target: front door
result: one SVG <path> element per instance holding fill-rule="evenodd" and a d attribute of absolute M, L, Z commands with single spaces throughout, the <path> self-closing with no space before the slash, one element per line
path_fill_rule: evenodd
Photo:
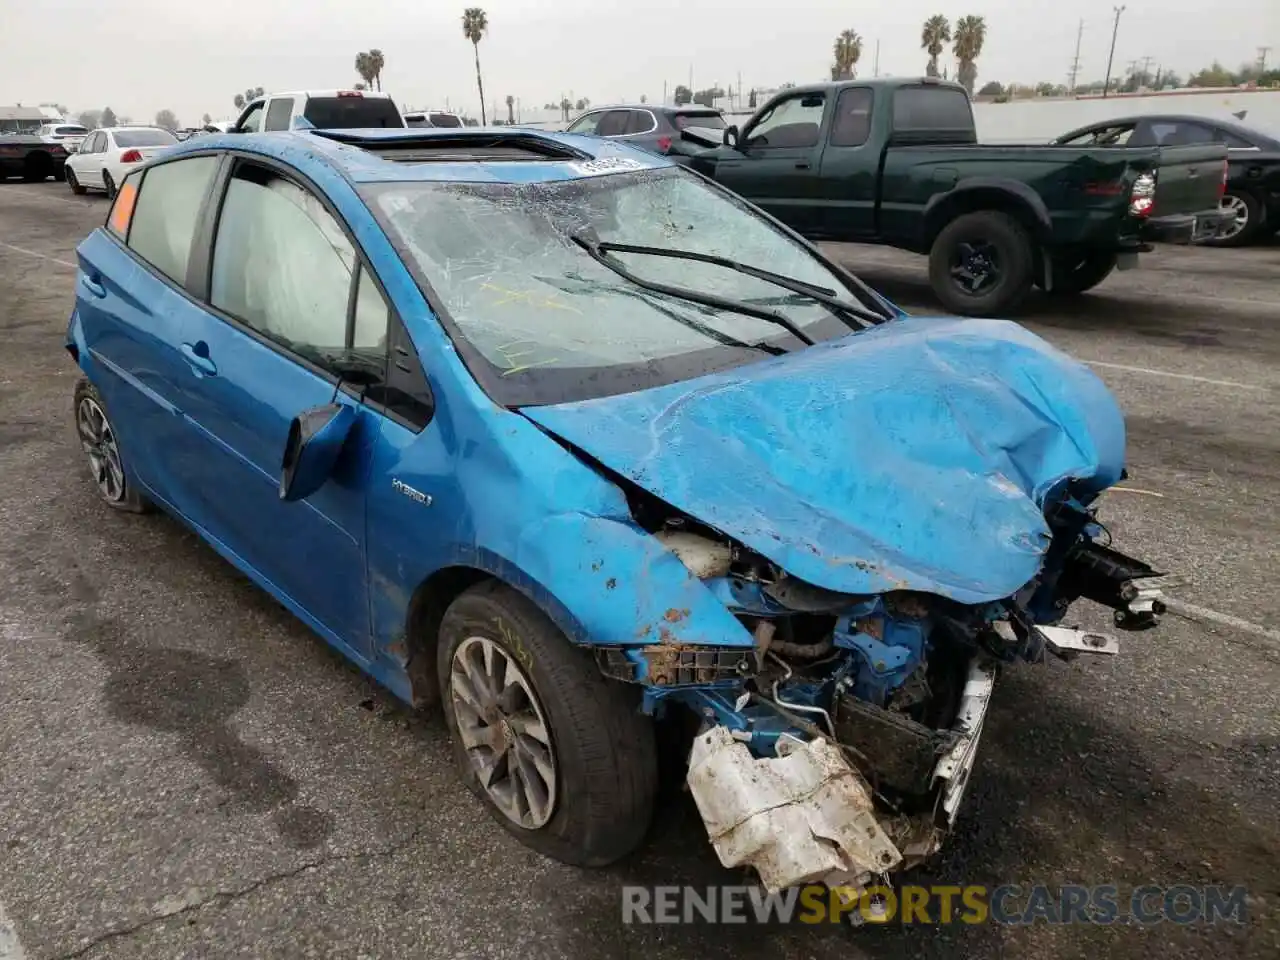
<path fill-rule="evenodd" d="M 801 233 L 811 233 L 820 226 L 820 206 L 818 197 L 820 140 L 827 94 L 820 91 L 784 97 L 766 109 L 743 131 L 736 149 L 723 148 L 717 155 L 714 176 L 716 180 Z"/>
<path fill-rule="evenodd" d="M 296 604 L 301 613 L 363 657 L 370 651 L 365 557 L 365 506 L 371 456 L 382 426 L 382 415 L 361 403 L 351 386 L 360 370 L 378 380 L 385 374 L 387 308 L 375 286 L 356 283 L 362 269 L 349 236 L 313 193 L 274 170 L 239 159 L 228 181 L 213 242 L 208 300 L 212 308 L 187 324 L 182 347 L 189 360 L 187 413 L 192 425 L 177 457 L 183 464 L 182 486 L 190 507 L 210 533 Z M 355 422 L 328 482 L 304 501 L 286 502 L 278 496 L 282 459 L 292 420 L 309 409 L 334 402 L 355 410 Z"/>

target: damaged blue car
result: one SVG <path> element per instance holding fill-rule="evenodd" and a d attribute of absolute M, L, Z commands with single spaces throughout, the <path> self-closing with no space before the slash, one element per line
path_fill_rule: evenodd
<path fill-rule="evenodd" d="M 442 705 L 463 779 L 498 820 L 528 846 L 573 865 L 607 865 L 641 845 L 652 818 L 661 741 L 688 753 L 684 774 L 722 863 L 752 867 L 771 891 L 814 880 L 853 889 L 917 863 L 938 849 L 961 804 L 1000 665 L 1117 650 L 1114 639 L 1059 625 L 1081 597 L 1114 609 L 1117 626 L 1149 626 L 1161 611 L 1156 570 L 1113 549 L 1096 515 L 1097 496 L 1124 476 L 1125 427 L 1115 399 L 1087 368 L 1012 322 L 908 316 L 755 207 L 669 160 L 591 137 L 506 130 L 301 131 L 190 140 L 128 176 L 104 224 L 79 246 L 76 298 L 65 345 L 84 374 L 74 393 L 76 429 L 100 498 L 116 510 L 165 509 L 409 705 Z"/>

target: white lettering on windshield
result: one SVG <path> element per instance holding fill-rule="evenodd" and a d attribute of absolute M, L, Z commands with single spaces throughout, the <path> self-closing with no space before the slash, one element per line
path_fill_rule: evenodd
<path fill-rule="evenodd" d="M 570 170 L 582 176 L 592 176 L 623 171 L 644 169 L 644 164 L 631 158 L 613 157 L 603 157 L 587 161 L 573 162 L 568 164 Z"/>

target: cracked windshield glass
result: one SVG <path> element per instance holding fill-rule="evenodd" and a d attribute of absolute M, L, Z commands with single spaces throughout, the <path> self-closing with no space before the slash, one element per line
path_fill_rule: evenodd
<path fill-rule="evenodd" d="M 845 300 L 855 300 L 847 286 L 808 251 L 732 200 L 681 170 L 619 174 L 561 182 L 518 184 L 399 183 L 374 189 L 372 198 L 465 338 L 506 377 L 539 368 L 591 368 L 643 364 L 711 348 L 736 347 L 743 363 L 759 358 L 759 344 L 797 343 L 776 323 L 645 289 L 595 260 L 574 237 L 605 245 L 607 256 L 639 279 L 780 312 L 815 341 L 850 332 L 848 326 L 833 318 L 829 308 L 801 294 L 718 265 L 649 254 L 609 252 L 608 244 L 627 244 L 716 255 L 823 288 Z"/>

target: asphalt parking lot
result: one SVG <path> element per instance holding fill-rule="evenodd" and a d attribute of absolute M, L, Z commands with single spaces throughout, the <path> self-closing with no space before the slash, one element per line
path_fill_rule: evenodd
<path fill-rule="evenodd" d="M 1023 322 L 1094 367 L 1127 410 L 1131 479 L 1106 498 L 1104 515 L 1117 544 L 1172 572 L 1182 610 L 1151 633 L 1122 635 L 1120 657 L 1012 670 L 1000 684 L 962 824 L 940 861 L 918 877 L 943 883 L 1245 884 L 1249 889 L 1247 925 L 799 927 L 622 925 L 621 885 L 743 883 L 717 864 L 691 802 L 677 794 L 663 804 L 645 853 L 606 872 L 582 872 L 544 860 L 508 839 L 455 780 L 440 718 L 410 715 L 173 520 L 115 515 L 97 503 L 72 427 L 71 391 L 78 373 L 61 344 L 72 301 L 76 243 L 106 216 L 101 196 L 74 197 L 63 184 L 0 183 L 0 894 L 0 958 L 289 957 L 681 958 L 759 960 L 938 957 L 1133 958 L 1259 958 L 1280 956 L 1280 651 L 1280 244 L 1245 250 L 1164 249 L 1071 306 L 1033 298 Z M 874 247 L 833 251 L 876 287 L 916 312 L 933 311 L 921 260 Z M 1081 622 L 1107 628 L 1110 619 L 1080 606 Z"/>

